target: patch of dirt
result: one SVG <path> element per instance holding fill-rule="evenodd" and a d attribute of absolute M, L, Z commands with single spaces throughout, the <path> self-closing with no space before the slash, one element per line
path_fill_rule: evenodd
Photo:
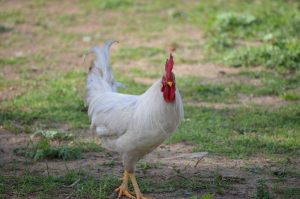
<path fill-rule="evenodd" d="M 272 109 L 280 107 L 288 104 L 291 103 L 279 97 L 273 96 L 269 96 L 251 97 L 243 95 L 240 95 L 238 103 L 229 104 L 220 102 L 201 102 L 185 100 L 184 103 L 193 106 L 201 107 L 205 107 L 219 109 L 230 108 L 228 109 L 243 107 L 248 107 L 254 105 L 267 106 L 271 108 Z"/>
<path fill-rule="evenodd" d="M 102 25 L 102 24 L 94 22 L 86 22 L 86 23 L 66 28 L 66 32 L 71 33 L 79 33 L 88 34 L 85 36 L 90 36 L 88 35 L 98 31 L 100 32 Z"/>
<path fill-rule="evenodd" d="M 240 99 L 239 100 L 242 105 L 249 105 L 253 104 L 265 106 L 272 106 L 274 108 L 281 107 L 279 106 L 287 105 L 289 102 L 279 97 L 273 96 L 269 96 L 251 97 L 243 95 L 240 95 Z"/>
<path fill-rule="evenodd" d="M 204 79 L 201 83 L 206 84 L 222 84 L 235 83 L 250 84 L 255 86 L 259 86 L 263 84 L 262 83 L 260 79 L 252 78 L 241 76 L 228 76 L 224 75 L 223 76 L 224 72 L 218 72 L 220 73 L 218 77 L 213 77 Z"/>
<path fill-rule="evenodd" d="M 5 166 L 6 164 L 16 160 L 20 158 L 16 157 L 13 153 L 13 150 L 20 145 L 24 145 L 28 141 L 28 137 L 27 136 L 23 134 L 18 134 L 20 135 L 13 134 L 5 130 L 0 127 L 0 166 L 1 168 Z M 0 173 L 2 175 L 6 173 L 1 173 L 1 171 L 4 171 L 4 169 L 1 169 Z"/>
<path fill-rule="evenodd" d="M 3 0 L 5 1 L 1 1 L 1 5 L 0 9 L 1 11 L 12 10 L 17 10 L 21 9 L 24 5 L 22 3 L 21 4 L 19 0 L 5 0 L 7 1 Z"/>
<path fill-rule="evenodd" d="M 217 102 L 213 103 L 215 102 L 202 102 L 188 101 L 184 101 L 184 104 L 198 107 L 205 107 L 217 109 L 224 109 L 229 108 L 229 109 L 242 107 L 242 105 L 240 104 L 228 104 L 220 102 L 219 103 Z M 245 106 L 244 104 L 243 106 Z"/>
<path fill-rule="evenodd" d="M 153 78 L 139 77 L 134 77 L 134 81 L 138 83 L 147 85 L 151 85 L 159 79 L 157 78 Z"/>
<path fill-rule="evenodd" d="M 219 102 L 206 102 L 188 101 L 188 100 L 183 103 L 193 106 L 202 107 L 206 107 L 218 109 L 222 109 L 229 108 L 229 109 L 243 107 L 251 107 L 252 105 L 267 106 L 271 108 L 271 109 L 275 109 L 288 104 L 291 103 L 279 97 L 273 96 L 268 96 L 252 97 L 241 95 L 240 96 L 238 102 L 239 103 L 231 103 L 231 104 Z"/>
<path fill-rule="evenodd" d="M 0 93 L 0 102 L 2 101 L 11 99 L 16 97 L 22 94 L 23 92 L 24 94 L 24 90 L 13 86 L 11 87 L 7 88 L 9 89 L 1 90 Z"/>
<path fill-rule="evenodd" d="M 54 1 L 46 1 L 47 5 L 47 7 L 46 11 L 47 11 L 49 15 L 57 15 L 59 13 L 63 13 L 65 15 L 77 14 L 82 12 L 82 9 L 77 5 L 72 2 L 68 1 L 61 1 L 58 3 Z"/>
<path fill-rule="evenodd" d="M 138 163 L 136 171 L 137 175 L 142 179 L 155 179 L 162 182 L 172 178 L 184 178 L 189 179 L 196 175 L 200 175 L 202 180 L 207 183 L 211 183 L 215 179 L 217 174 L 225 182 L 230 184 L 230 188 L 225 188 L 222 195 L 216 194 L 214 198 L 248 198 L 253 196 L 256 190 L 257 185 L 259 179 L 274 179 L 267 173 L 253 173 L 249 172 L 244 169 L 247 165 L 253 165 L 261 167 L 271 167 L 275 164 L 270 160 L 259 157 L 255 157 L 248 160 L 231 159 L 221 156 L 212 155 L 205 153 L 193 153 L 193 147 L 187 143 L 180 143 L 169 145 L 162 145 L 155 150 Z M 82 170 L 87 172 L 96 176 L 102 173 L 107 173 L 122 177 L 123 169 L 122 163 L 118 154 L 105 151 L 97 153 L 95 152 L 85 153 L 83 159 L 71 161 L 51 160 L 36 162 L 20 156 L 16 156 L 13 151 L 18 147 L 24 146 L 28 143 L 29 139 L 28 135 L 20 134 L 16 135 L 2 129 L 0 129 L 0 175 L 24 175 L 25 172 L 32 172 L 44 175 L 62 175 L 71 170 Z M 184 195 L 173 192 L 164 192 L 162 193 L 153 193 L 145 194 L 157 198 L 190 198 L 190 194 Z M 200 195 L 207 191 L 199 189 L 195 194 Z M 151 165 L 146 170 L 141 166 L 146 163 Z M 114 165 L 106 165 L 110 162 L 114 162 Z"/>
<path fill-rule="evenodd" d="M 107 15 L 101 14 L 92 13 L 88 13 L 87 20 L 72 26 L 60 29 L 50 20 L 45 22 L 45 27 L 36 27 L 34 19 L 37 9 L 43 9 L 49 16 L 57 15 L 57 16 L 82 14 L 80 6 L 70 1 L 48 1 L 46 7 L 38 8 L 22 1 L 11 0 L 1 2 L 1 10 L 19 10 L 26 7 L 26 12 L 32 12 L 30 20 L 29 17 L 24 24 L 17 24 L 13 27 L 13 31 L 0 35 L 0 39 L 4 42 L 16 32 L 21 35 L 22 41 L 5 44 L 10 47 L 1 49 L 0 54 L 4 57 L 12 57 L 21 52 L 26 56 L 34 54 L 40 54 L 46 57 L 47 61 L 45 68 L 55 72 L 64 72 L 82 68 L 82 57 L 84 52 L 90 48 L 92 42 L 85 42 L 80 38 L 71 44 L 61 42 L 57 35 L 40 35 L 39 28 L 51 28 L 56 34 L 61 32 L 90 35 L 99 32 L 99 40 L 103 40 L 107 33 L 100 32 L 107 25 L 103 22 L 105 18 L 120 18 L 121 12 L 111 12 Z M 192 145 L 184 143 L 170 145 L 162 145 L 142 160 L 137 166 L 137 174 L 140 178 L 157 180 L 159 182 L 175 177 L 188 179 L 200 173 L 207 182 L 212 183 L 217 172 L 223 180 L 234 182 L 230 188 L 224 190 L 222 195 L 217 194 L 214 198 L 249 198 L 255 194 L 258 179 L 273 179 L 269 172 L 253 173 L 243 169 L 248 165 L 253 165 L 261 167 L 277 167 L 274 162 L 264 158 L 258 157 L 247 160 L 232 159 L 221 156 L 200 154 L 194 154 Z M 123 21 L 119 21 L 114 24 L 109 33 L 111 37 L 121 41 L 125 44 L 134 47 L 146 46 L 165 49 L 167 53 L 173 48 L 175 57 L 182 58 L 193 61 L 193 63 L 176 64 L 174 71 L 177 76 L 196 76 L 204 79 L 204 83 L 226 83 L 235 82 L 248 83 L 259 86 L 261 82 L 256 79 L 227 76 L 225 75 L 237 74 L 245 70 L 244 68 L 233 68 L 215 64 L 201 64 L 202 55 L 201 48 L 203 41 L 202 35 L 200 30 L 190 25 L 185 25 L 180 29 L 174 29 L 171 25 L 161 32 L 157 32 L 150 38 L 136 38 L 119 30 L 119 25 Z M 106 151 L 97 153 L 93 152 L 85 153 L 83 159 L 71 161 L 49 160 L 36 162 L 24 157 L 14 154 L 14 149 L 26 145 L 29 141 L 28 135 L 22 134 L 14 134 L 0 128 L 0 175 L 22 175 L 28 171 L 45 175 L 63 175 L 69 170 L 83 170 L 96 176 L 106 173 L 121 176 L 123 172 L 123 167 L 119 155 Z M 204 106 L 216 108 L 234 108 L 253 104 L 275 106 L 280 106 L 288 103 L 280 98 L 272 97 L 252 97 L 240 96 L 240 103 L 232 104 L 200 102 L 195 103 L 189 102 L 196 106 Z M 120 71 L 128 73 L 130 68 L 137 67 L 145 70 L 150 69 L 163 71 L 163 65 L 149 66 L 148 62 L 141 60 L 125 63 L 119 59 L 114 65 L 119 67 Z M 148 194 L 157 198 L 190 198 L 190 195 L 184 195 L 176 193 L 165 192 Z M 0 100 L 12 98 L 23 91 L 15 87 L 0 92 Z M 7 77 L 18 80 L 19 75 L 11 69 L 5 67 L 0 70 Z M 134 77 L 134 81 L 145 84 L 152 84 L 157 78 L 144 78 Z M 37 67 L 34 63 L 30 63 L 29 71 L 32 67 L 34 73 L 40 73 L 45 69 Z M 157 165 L 144 170 L 140 165 L 146 162 Z M 291 160 L 293 164 L 299 167 L 300 159 Z M 247 71 L 259 71 L 264 69 L 258 68 L 248 68 Z M 112 55 L 122 44 L 117 46 L 112 48 Z M 199 189 L 197 193 L 198 196 L 206 191 Z M 109 162 L 114 162 L 114 166 L 104 166 Z M 287 182 L 294 185 L 298 182 Z M 240 45 L 246 45 L 241 40 Z M 259 45 L 255 43 L 250 45 Z"/>
<path fill-rule="evenodd" d="M 225 67 L 220 65 L 210 64 L 189 65 L 182 64 L 175 67 L 174 66 L 174 71 L 177 76 L 187 76 L 185 75 L 197 76 L 207 78 L 214 78 L 218 77 L 223 74 L 236 74 L 240 72 L 240 69 L 236 68 Z"/>

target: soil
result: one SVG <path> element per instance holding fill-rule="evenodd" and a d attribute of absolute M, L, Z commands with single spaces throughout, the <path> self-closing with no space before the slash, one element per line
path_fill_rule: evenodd
<path fill-rule="evenodd" d="M 211 181 L 214 177 L 216 169 L 223 179 L 236 182 L 232 188 L 224 190 L 223 194 L 215 195 L 215 198 L 247 198 L 252 197 L 255 193 L 258 180 L 262 178 L 267 179 L 273 179 L 270 174 L 253 173 L 249 172 L 244 169 L 247 165 L 256 165 L 260 167 L 270 167 L 274 165 L 273 161 L 263 158 L 251 158 L 247 160 L 237 160 L 211 154 L 194 154 L 192 146 L 187 143 L 180 143 L 169 145 L 162 145 L 142 160 L 140 164 L 144 162 L 159 163 L 159 168 L 150 168 L 145 171 L 137 170 L 137 174 L 142 178 L 156 179 L 160 181 L 176 175 L 180 177 L 187 178 L 196 174 L 200 173 Z M 82 159 L 67 162 L 58 160 L 39 161 L 35 162 L 29 159 L 15 155 L 14 149 L 18 147 L 25 146 L 29 141 L 29 136 L 25 134 L 16 134 L 5 130 L 0 127 L 0 175 L 22 175 L 27 171 L 33 172 L 46 175 L 60 175 L 69 170 L 76 169 L 83 169 L 96 175 L 105 172 L 117 175 L 121 177 L 123 170 L 122 164 L 118 154 L 107 155 L 107 151 L 96 153 L 94 152 L 86 153 Z M 189 75 L 197 76 L 203 78 L 205 83 L 226 82 L 248 82 L 255 85 L 260 85 L 259 80 L 237 77 L 225 77 L 224 74 L 236 74 L 244 70 L 240 68 L 231 68 L 220 65 L 212 64 L 201 64 L 202 52 L 197 48 L 181 48 L 183 44 L 175 44 L 171 42 L 176 38 L 180 38 L 189 30 L 190 38 L 196 42 L 201 46 L 203 43 L 202 34 L 199 30 L 187 25 L 182 31 L 178 31 L 167 28 L 163 35 L 171 35 L 167 37 L 161 37 L 147 41 L 139 41 L 134 38 L 126 40 L 125 35 L 114 33 L 114 37 L 133 46 L 138 45 L 143 42 L 149 47 L 163 46 L 167 51 L 171 48 L 177 48 L 175 53 L 182 53 L 186 56 L 199 60 L 199 63 L 189 64 L 178 64 L 174 70 L 178 76 Z M 77 50 L 65 52 L 57 52 L 56 46 L 59 45 L 59 41 L 52 37 L 47 38 L 37 35 L 31 24 L 27 23 L 15 27 L 16 31 L 20 31 L 30 38 L 35 37 L 36 43 L 45 39 L 49 45 L 37 45 L 33 46 L 31 39 L 20 46 L 16 46 L 0 51 L 0 56 L 14 56 L 19 52 L 26 54 L 31 54 L 35 52 L 41 52 L 48 55 L 47 56 L 50 61 L 54 56 L 57 64 L 49 64 L 48 68 L 52 67 L 61 71 L 69 71 L 81 66 L 84 50 Z M 222 108 L 226 107 L 233 108 L 248 105 L 252 103 L 262 105 L 280 106 L 287 103 L 281 99 L 269 96 L 256 98 L 252 98 L 241 96 L 239 104 L 209 103 L 209 102 L 193 104 L 194 105 Z M 79 13 L 80 9 L 68 1 L 55 1 L 47 6 L 47 10 L 48 14 L 56 14 L 62 12 L 70 14 Z M 79 33 L 88 34 L 96 31 L 99 22 L 96 17 L 91 17 L 91 21 L 65 29 L 68 33 Z M 13 87 L 5 90 L 0 90 L 0 101 L 10 99 L 22 93 L 21 89 Z M 21 9 L 23 1 L 12 0 L 2 2 L 0 11 L 6 9 Z M 128 71 L 131 65 L 142 69 L 148 67 L 145 63 L 138 61 L 129 64 L 115 63 L 121 70 Z M 157 198 L 187 198 L 192 197 L 189 195 L 178 196 L 177 193 L 157 193 L 148 195 Z M 6 67 L 1 69 L 1 73 L 12 79 L 19 79 L 18 74 L 13 70 Z M 135 78 L 135 81 L 146 84 L 152 84 L 157 79 L 145 78 Z M 100 165 L 113 159 L 117 163 L 112 167 L 104 167 Z M 7 35 L 1 35 L 0 39 L 5 39 L 11 33 L 4 33 Z M 83 45 L 86 50 L 89 44 L 82 44 L 82 42 L 78 42 L 78 46 Z M 118 13 L 111 12 L 112 17 Z M 112 48 L 112 53 L 116 49 Z M 296 164 L 300 165 L 299 160 Z M 257 68 L 253 70 L 261 70 Z"/>
<path fill-rule="evenodd" d="M 271 180 L 275 178 L 267 173 L 253 173 L 245 170 L 248 165 L 254 165 L 263 168 L 267 168 L 274 167 L 274 161 L 260 157 L 254 157 L 247 160 L 232 159 L 203 152 L 197 153 L 193 153 L 193 147 L 187 143 L 179 143 L 177 144 L 167 145 L 163 144 L 151 153 L 144 157 L 137 166 L 136 173 L 141 179 L 148 179 L 160 181 L 169 179 L 173 177 L 185 178 L 188 179 L 195 175 L 201 175 L 204 181 L 210 182 L 215 178 L 216 172 L 226 182 L 231 182 L 230 189 L 224 189 L 223 194 L 218 194 L 213 198 L 247 198 L 252 197 L 256 190 L 258 180 L 261 178 Z M 24 134 L 16 135 L 0 128 L 0 175 L 23 175 L 27 172 L 43 175 L 62 175 L 71 170 L 83 170 L 96 176 L 101 175 L 101 173 L 108 173 L 122 177 L 123 169 L 122 163 L 118 154 L 106 151 L 100 152 L 93 152 L 85 153 L 82 159 L 70 161 L 54 160 L 50 159 L 45 161 L 34 161 L 30 159 L 19 156 L 14 153 L 14 149 L 18 147 L 26 146 L 30 139 L 28 135 Z M 190 194 L 184 195 L 178 195 L 178 193 L 160 193 L 148 194 L 155 198 L 189 198 Z M 139 167 L 145 162 L 159 166 L 147 168 L 145 171 Z M 100 166 L 110 161 L 114 161 L 114 166 Z M 111 198 L 116 197 L 112 193 Z"/>

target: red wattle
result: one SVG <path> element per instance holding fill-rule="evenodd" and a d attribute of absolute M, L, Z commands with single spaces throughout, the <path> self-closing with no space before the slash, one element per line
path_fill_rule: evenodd
<path fill-rule="evenodd" d="M 175 94 L 176 90 L 175 86 L 170 87 L 168 86 L 164 86 L 162 90 L 163 90 L 163 96 L 166 102 L 170 103 L 174 101 L 175 99 Z"/>

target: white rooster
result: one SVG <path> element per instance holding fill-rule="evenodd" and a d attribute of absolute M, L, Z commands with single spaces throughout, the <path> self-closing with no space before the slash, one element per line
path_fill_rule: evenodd
<path fill-rule="evenodd" d="M 141 95 L 130 95 L 118 93 L 116 88 L 120 85 L 114 79 L 113 71 L 109 63 L 109 50 L 114 41 L 108 40 L 101 46 L 95 46 L 90 51 L 96 54 L 96 58 L 93 62 L 88 75 L 86 88 L 87 90 L 87 96 L 88 114 L 91 119 L 91 127 L 102 140 L 102 144 L 106 149 L 118 152 L 121 155 L 125 171 L 124 172 L 123 181 L 120 187 L 116 189 L 119 197 L 124 196 L 130 198 L 145 199 L 140 190 L 134 174 L 135 164 L 145 155 L 152 151 L 174 132 L 179 125 L 182 119 L 184 114 L 182 102 L 178 89 L 176 89 L 175 76 L 172 71 L 173 67 L 173 58 L 171 54 L 165 65 L 165 73 L 162 78 L 154 83 L 146 92 Z M 133 185 L 136 197 L 132 196 L 128 189 L 128 179 L 129 177 Z"/>

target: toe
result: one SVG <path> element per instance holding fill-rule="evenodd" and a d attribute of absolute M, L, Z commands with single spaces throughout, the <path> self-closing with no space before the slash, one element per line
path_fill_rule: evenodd
<path fill-rule="evenodd" d="M 146 197 L 142 195 L 139 195 L 135 198 L 138 199 L 155 199 L 151 197 Z"/>
<path fill-rule="evenodd" d="M 130 199 L 137 199 L 135 197 L 131 195 L 129 191 L 124 191 L 123 194 L 124 195 Z"/>
<path fill-rule="evenodd" d="M 125 196 L 130 199 L 137 199 L 135 197 L 131 195 L 131 194 L 128 190 L 123 188 L 124 187 L 120 187 L 116 189 L 115 188 L 115 192 L 119 193 L 118 194 L 118 198 L 122 198 L 120 197 Z"/>

